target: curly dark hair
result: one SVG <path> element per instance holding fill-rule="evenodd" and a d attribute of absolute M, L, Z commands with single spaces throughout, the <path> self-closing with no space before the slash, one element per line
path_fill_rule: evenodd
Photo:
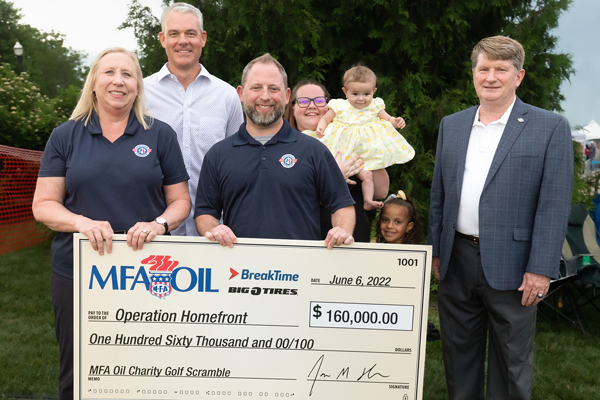
<path fill-rule="evenodd" d="M 399 197 L 391 198 L 386 201 L 382 209 L 376 222 L 376 233 L 375 238 L 377 243 L 386 243 L 381 234 L 381 230 L 380 226 L 382 213 L 386 206 L 390 204 L 406 207 L 409 218 L 409 223 L 413 221 L 413 228 L 405 233 L 403 244 L 422 244 L 423 238 L 423 233 L 420 221 L 420 217 L 417 209 L 410 195 L 405 192 L 406 201 Z"/>

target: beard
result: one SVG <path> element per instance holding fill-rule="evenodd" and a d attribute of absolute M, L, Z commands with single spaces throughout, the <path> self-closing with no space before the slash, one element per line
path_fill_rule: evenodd
<path fill-rule="evenodd" d="M 270 126 L 283 116 L 285 109 L 285 105 L 283 104 L 275 103 L 274 109 L 271 113 L 262 115 L 257 111 L 254 103 L 252 106 L 248 106 L 244 103 L 242 103 L 243 108 L 244 112 L 249 120 L 256 125 L 264 127 Z"/>

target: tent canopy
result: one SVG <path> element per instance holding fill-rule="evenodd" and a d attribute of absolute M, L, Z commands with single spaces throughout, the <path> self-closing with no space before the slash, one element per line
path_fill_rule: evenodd
<path fill-rule="evenodd" d="M 571 132 L 573 139 L 579 141 L 585 141 L 596 140 L 600 139 L 600 126 L 593 120 L 580 130 L 576 130 Z"/>

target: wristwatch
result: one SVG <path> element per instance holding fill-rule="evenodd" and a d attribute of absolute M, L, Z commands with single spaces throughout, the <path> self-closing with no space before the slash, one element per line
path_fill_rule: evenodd
<path fill-rule="evenodd" d="M 169 230 L 167 222 L 164 218 L 158 217 L 155 220 L 155 222 L 164 226 L 165 230 L 164 234 L 166 234 Z"/>

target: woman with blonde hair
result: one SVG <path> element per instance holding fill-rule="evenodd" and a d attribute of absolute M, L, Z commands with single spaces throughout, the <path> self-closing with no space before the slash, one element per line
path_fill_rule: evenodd
<path fill-rule="evenodd" d="M 59 399 L 73 399 L 73 231 L 87 236 L 93 249 L 101 255 L 112 252 L 112 234 L 126 232 L 128 245 L 135 251 L 158 235 L 163 235 L 180 224 L 189 213 L 191 205 L 187 184 L 188 176 L 175 133 L 169 126 L 146 115 L 143 99 L 143 81 L 139 63 L 135 54 L 122 48 L 111 48 L 102 52 L 92 64 L 78 103 L 69 120 L 55 129 L 50 136 L 43 155 L 33 202 L 33 212 L 36 219 L 57 232 L 52 245 L 52 300 L 55 313 L 55 329 L 60 351 Z"/>

